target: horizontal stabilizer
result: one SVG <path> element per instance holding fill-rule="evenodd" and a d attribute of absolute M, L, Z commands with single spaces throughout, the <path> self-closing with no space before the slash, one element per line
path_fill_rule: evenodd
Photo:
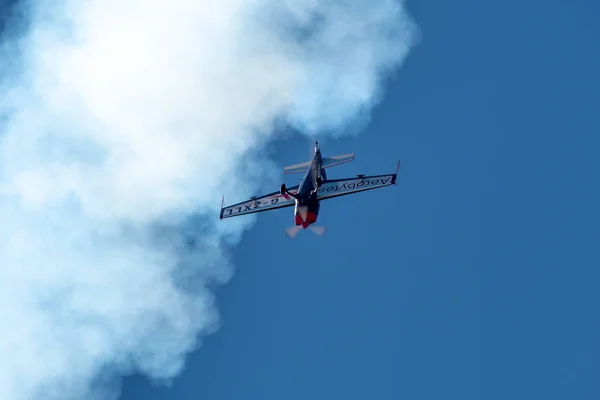
<path fill-rule="evenodd" d="M 284 173 L 287 174 L 292 174 L 305 172 L 309 170 L 311 166 L 312 162 L 312 160 L 306 162 L 293 165 L 284 167 Z"/>
<path fill-rule="evenodd" d="M 340 155 L 332 157 L 327 157 L 322 159 L 321 168 L 324 168 L 323 169 L 339 165 L 345 163 L 350 162 L 354 160 L 354 153 L 350 154 L 348 154 Z"/>
<path fill-rule="evenodd" d="M 352 161 L 354 160 L 354 153 L 350 153 L 352 154 L 347 154 L 330 157 L 323 158 L 321 164 L 322 169 L 328 168 Z M 310 168 L 313 160 L 285 167 L 284 168 L 284 173 L 287 174 L 303 173 L 308 171 Z"/>

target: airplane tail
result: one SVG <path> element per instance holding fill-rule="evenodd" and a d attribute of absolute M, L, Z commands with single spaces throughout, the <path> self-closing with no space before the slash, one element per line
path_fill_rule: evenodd
<path fill-rule="evenodd" d="M 298 225 L 299 226 L 293 226 L 286 229 L 285 232 L 291 239 L 295 238 L 298 233 L 302 230 L 302 226 Z M 309 229 L 318 236 L 321 237 L 325 234 L 327 229 L 326 227 L 310 225 L 308 228 Z"/>
<path fill-rule="evenodd" d="M 328 168 L 352 161 L 354 160 L 354 153 L 350 153 L 352 154 L 347 154 L 330 157 L 326 157 L 322 159 L 321 166 L 322 169 Z M 311 168 L 312 160 L 305 162 L 284 167 L 284 174 L 291 174 L 307 172 Z"/>

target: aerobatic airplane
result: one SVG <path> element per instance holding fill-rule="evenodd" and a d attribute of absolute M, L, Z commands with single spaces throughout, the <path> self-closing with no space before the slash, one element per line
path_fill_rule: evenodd
<path fill-rule="evenodd" d="M 321 201 L 336 197 L 384 187 L 396 184 L 396 178 L 400 165 L 398 161 L 396 173 L 392 174 L 371 176 L 360 175 L 350 178 L 328 180 L 325 169 L 355 160 L 354 153 L 323 158 L 318 143 L 315 143 L 313 160 L 283 168 L 285 174 L 306 173 L 299 185 L 289 188 L 283 183 L 279 191 L 258 197 L 253 197 L 247 201 L 229 206 L 223 208 L 224 198 L 221 206 L 220 219 L 288 207 L 295 206 L 294 217 L 295 225 L 285 230 L 287 234 L 291 239 L 302 229 L 308 228 L 321 237 L 325 232 L 326 228 L 313 225 L 317 220 Z"/>

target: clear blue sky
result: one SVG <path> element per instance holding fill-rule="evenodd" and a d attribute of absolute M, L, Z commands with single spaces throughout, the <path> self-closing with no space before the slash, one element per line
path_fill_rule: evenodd
<path fill-rule="evenodd" d="M 403 161 L 397 186 L 322 203 L 320 222 L 330 228 L 322 240 L 307 232 L 291 242 L 282 231 L 293 222 L 290 209 L 260 214 L 259 222 L 235 251 L 236 276 L 217 293 L 224 326 L 204 342 L 203 349 L 189 357 L 186 370 L 171 388 L 155 388 L 139 377 L 126 380 L 122 399 L 362 399 L 600 399 L 599 252 L 599 203 L 597 152 L 600 147 L 600 35 L 598 2 L 541 0 L 488 2 L 478 0 L 432 1 L 411 1 L 407 5 L 422 30 L 423 38 L 389 86 L 383 103 L 375 110 L 371 125 L 356 138 L 320 139 L 325 154 L 357 153 L 355 162 L 331 170 L 333 176 L 393 172 L 397 158 Z M 298 136 L 278 143 L 272 148 L 281 166 L 305 160 L 312 141 Z"/>
<path fill-rule="evenodd" d="M 397 159 L 403 160 L 397 186 L 323 202 L 318 223 L 330 228 L 324 239 L 305 231 L 291 242 L 282 231 L 293 222 L 292 209 L 261 213 L 257 223 L 234 251 L 235 277 L 216 292 L 223 325 L 187 361 L 185 372 L 168 388 L 154 386 L 141 376 L 124 380 L 122 399 L 290 400 L 323 399 L 365 400 L 600 399 L 600 355 L 599 278 L 600 200 L 598 154 L 600 147 L 600 3 L 594 0 L 450 1 L 418 0 L 406 5 L 422 31 L 422 40 L 387 87 L 383 102 L 375 109 L 370 125 L 355 138 L 319 138 L 325 156 L 355 151 L 356 161 L 330 170 L 331 177 L 394 172 Z M 275 143 L 270 150 L 281 167 L 306 160 L 313 140 L 298 135 Z M 288 186 L 298 183 L 290 176 Z"/>

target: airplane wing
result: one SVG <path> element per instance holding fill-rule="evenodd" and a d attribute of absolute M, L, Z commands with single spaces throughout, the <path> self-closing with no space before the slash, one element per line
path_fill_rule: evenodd
<path fill-rule="evenodd" d="M 244 215 L 287 207 L 295 205 L 295 199 L 289 195 L 287 199 L 278 192 L 274 192 L 269 194 L 247 200 L 247 201 L 225 207 L 222 206 L 220 214 L 220 219 Z M 296 193 L 299 187 L 298 185 L 287 189 L 291 193 Z"/>
<path fill-rule="evenodd" d="M 351 178 L 330 180 L 323 182 L 318 191 L 317 198 L 320 200 L 324 200 L 332 198 L 384 187 L 396 184 L 397 172 L 393 174 L 369 176 Z"/>

